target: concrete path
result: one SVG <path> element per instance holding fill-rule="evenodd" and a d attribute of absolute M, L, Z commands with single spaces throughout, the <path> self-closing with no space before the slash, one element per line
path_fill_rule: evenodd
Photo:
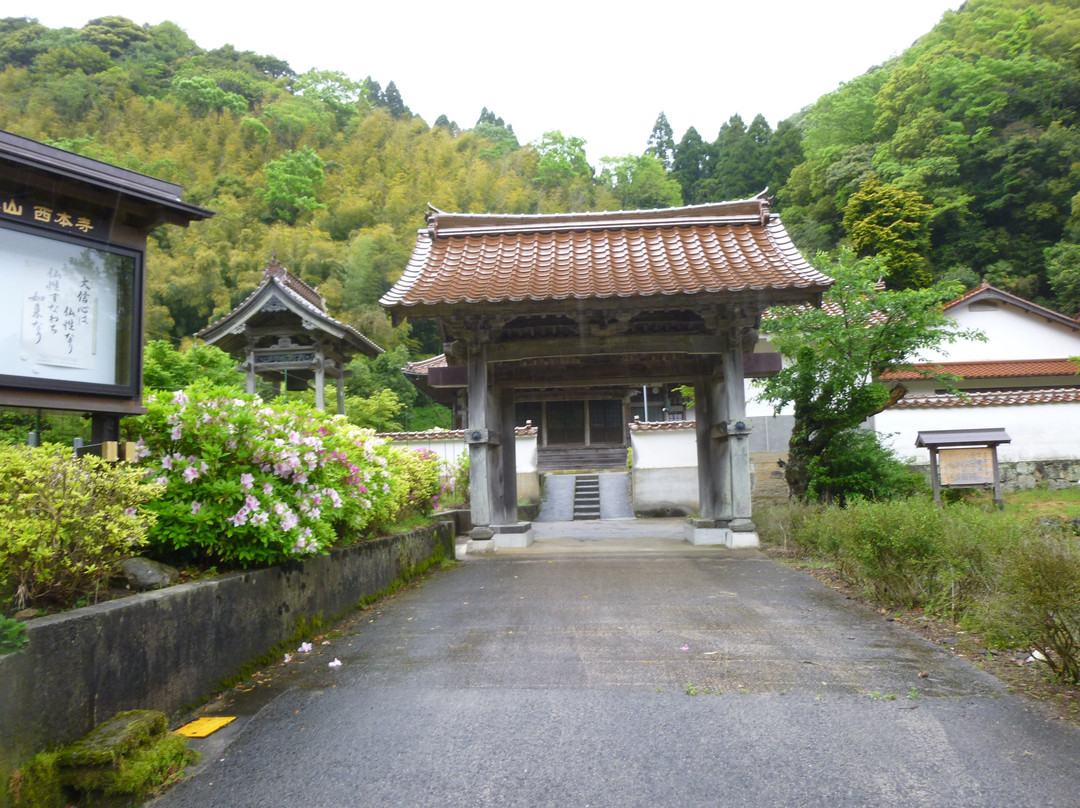
<path fill-rule="evenodd" d="M 206 757 L 196 775 L 153 803 L 156 808 L 276 806 L 529 806 L 671 806 L 807 807 L 876 806 L 1080 806 L 1080 730 L 1044 715 L 1034 703 L 1006 693 L 997 680 L 803 575 L 752 552 L 689 546 L 673 536 L 681 519 L 607 523 L 608 535 L 584 535 L 580 526 L 553 525 L 532 547 L 462 562 L 343 624 L 341 635 L 286 664 L 273 666 L 269 683 L 211 704 L 209 711 L 242 715 L 233 727 L 202 743 Z M 617 526 L 626 533 L 618 550 L 611 531 Z"/>

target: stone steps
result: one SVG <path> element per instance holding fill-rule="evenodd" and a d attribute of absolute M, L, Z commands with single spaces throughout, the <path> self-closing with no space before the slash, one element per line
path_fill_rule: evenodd
<path fill-rule="evenodd" d="M 573 520 L 591 520 L 600 518 L 600 496 L 599 479 L 597 475 L 577 475 L 575 479 Z"/>

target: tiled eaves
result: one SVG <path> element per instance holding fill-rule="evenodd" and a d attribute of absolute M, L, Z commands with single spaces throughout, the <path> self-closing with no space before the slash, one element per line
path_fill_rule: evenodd
<path fill-rule="evenodd" d="M 1015 391 L 967 393 L 965 398 L 948 394 L 909 394 L 893 405 L 892 409 L 935 409 L 961 407 L 974 407 L 1007 406 L 1080 402 L 1080 388 L 1051 388 L 1043 389 Z"/>
<path fill-rule="evenodd" d="M 667 431 L 695 429 L 697 423 L 693 420 L 652 422 L 645 422 L 636 420 L 629 425 L 631 431 Z"/>
<path fill-rule="evenodd" d="M 893 370 L 880 374 L 877 378 L 884 381 L 916 380 L 928 378 L 928 374 L 941 373 L 954 375 L 964 379 L 978 379 L 1047 376 L 1067 376 L 1080 374 L 1080 365 L 1067 358 L 1053 359 L 1011 360 L 927 363 L 914 365 L 912 370 Z"/>
<path fill-rule="evenodd" d="M 766 225 L 655 227 L 620 230 L 478 234 L 435 238 L 427 231 L 421 231 L 413 254 L 399 282 L 380 302 L 385 306 L 429 306 L 535 301 L 555 301 L 688 296 L 699 294 L 804 290 L 821 293 L 833 280 L 815 270 L 801 257 L 777 218 Z"/>
<path fill-rule="evenodd" d="M 446 367 L 448 364 L 446 354 L 440 354 L 429 358 L 408 363 L 401 369 L 405 373 L 410 373 L 416 375 L 426 375 L 430 369 L 438 367 Z"/>
<path fill-rule="evenodd" d="M 457 429 L 455 430 L 434 430 L 407 432 L 397 432 L 377 433 L 378 437 L 396 441 L 465 440 L 465 430 Z M 517 426 L 514 431 L 517 437 L 533 436 L 538 434 L 538 428 L 534 426 Z"/>

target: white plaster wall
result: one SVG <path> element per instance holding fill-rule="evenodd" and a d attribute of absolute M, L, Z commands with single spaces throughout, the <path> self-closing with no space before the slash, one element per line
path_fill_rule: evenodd
<path fill-rule="evenodd" d="M 1080 333 L 1064 326 L 1041 319 L 1010 306 L 1003 305 L 995 310 L 972 311 L 969 305 L 961 305 L 949 310 L 947 315 L 963 328 L 979 329 L 987 337 L 986 341 L 964 341 L 942 346 L 940 350 L 920 355 L 921 361 L 990 361 L 1059 358 L 1080 355 Z"/>
<path fill-rule="evenodd" d="M 435 437 L 405 440 L 399 439 L 391 440 L 397 447 L 415 450 L 428 449 L 434 453 L 447 465 L 453 465 L 469 449 L 463 438 L 456 437 L 441 439 Z M 516 439 L 515 453 L 516 457 L 516 470 L 518 474 L 535 474 L 537 470 L 537 441 L 535 435 L 518 435 Z"/>
<path fill-rule="evenodd" d="M 929 452 L 925 449 L 918 449 L 914 446 L 918 431 L 932 430 L 987 428 L 1004 428 L 1013 441 L 999 446 L 998 455 L 1000 462 L 1016 462 L 1032 460 L 1080 459 L 1080 402 L 994 407 L 953 407 L 938 409 L 890 409 L 872 418 L 875 429 L 888 439 L 901 458 L 913 458 L 915 463 L 929 463 Z"/>
<path fill-rule="evenodd" d="M 537 435 L 518 435 L 516 439 L 515 453 L 516 463 L 517 474 L 529 474 L 538 472 L 537 439 Z"/>
<path fill-rule="evenodd" d="M 632 466 L 636 469 L 649 469 L 690 467 L 697 468 L 696 430 L 692 428 L 680 428 L 676 429 L 646 430 L 631 430 L 631 446 L 633 450 Z"/>

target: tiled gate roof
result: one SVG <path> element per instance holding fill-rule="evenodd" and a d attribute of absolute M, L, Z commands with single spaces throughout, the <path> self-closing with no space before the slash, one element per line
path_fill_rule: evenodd
<path fill-rule="evenodd" d="M 398 308 L 529 301 L 591 300 L 781 290 L 805 290 L 809 296 L 818 295 L 833 282 L 803 259 L 765 200 L 755 199 L 661 210 L 519 216 L 449 214 L 433 208 L 428 215 L 428 229 L 420 231 L 413 255 L 399 282 L 380 300 L 383 306 Z"/>

